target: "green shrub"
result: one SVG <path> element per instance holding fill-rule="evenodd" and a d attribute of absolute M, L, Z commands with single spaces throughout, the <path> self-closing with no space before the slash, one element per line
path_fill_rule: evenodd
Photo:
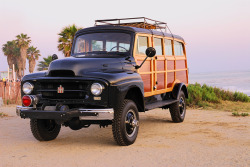
<path fill-rule="evenodd" d="M 246 117 L 244 116 L 249 116 L 249 114 L 247 113 L 241 113 L 241 116 Z"/>
<path fill-rule="evenodd" d="M 244 116 L 249 116 L 249 114 L 247 113 L 241 113 L 241 114 L 238 112 L 233 112 L 232 115 L 235 116 L 241 116 L 246 117 Z"/>
<path fill-rule="evenodd" d="M 249 97 L 245 94 L 240 92 L 236 92 L 233 94 L 234 100 L 235 101 L 248 102 L 250 102 L 250 97 Z"/>
<path fill-rule="evenodd" d="M 205 107 L 209 104 L 206 103 L 220 103 L 221 100 L 225 101 L 225 100 L 229 101 L 233 101 L 250 102 L 250 96 L 249 98 L 246 94 L 238 92 L 234 92 L 234 93 L 227 90 L 225 90 L 215 87 L 209 86 L 205 84 L 201 86 L 200 84 L 196 83 L 194 84 L 190 84 L 188 87 L 189 98 L 187 100 L 187 105 L 191 107 L 196 106 L 201 107 Z"/>

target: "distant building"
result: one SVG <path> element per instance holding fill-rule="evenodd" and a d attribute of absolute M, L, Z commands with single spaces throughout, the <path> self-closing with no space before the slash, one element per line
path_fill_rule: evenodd
<path fill-rule="evenodd" d="M 8 71 L 0 71 L 0 80 L 2 80 L 4 78 L 8 78 L 9 80 L 8 75 Z M 12 71 L 11 69 L 9 75 L 10 79 L 12 79 Z"/>

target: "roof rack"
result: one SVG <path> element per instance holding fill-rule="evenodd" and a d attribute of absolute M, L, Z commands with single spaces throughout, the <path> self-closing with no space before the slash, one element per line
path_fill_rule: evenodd
<path fill-rule="evenodd" d="M 162 29 L 164 29 L 166 33 L 168 27 L 167 24 L 167 23 L 151 19 L 144 17 L 136 17 L 134 18 L 129 18 L 113 19 L 99 20 L 95 20 L 95 26 L 107 25 L 124 26 L 134 27 L 148 29 L 153 29 L 162 31 Z"/>

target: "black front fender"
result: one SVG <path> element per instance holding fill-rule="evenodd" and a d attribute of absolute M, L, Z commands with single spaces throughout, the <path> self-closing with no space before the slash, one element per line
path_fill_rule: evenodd
<path fill-rule="evenodd" d="M 142 82 L 141 78 L 137 78 L 139 79 L 128 80 L 124 80 L 111 85 L 109 91 L 109 101 L 110 107 L 117 109 L 118 109 L 123 102 L 129 90 L 133 89 L 134 88 L 139 88 L 142 94 L 142 97 L 144 97 L 144 93 L 143 80 Z"/>

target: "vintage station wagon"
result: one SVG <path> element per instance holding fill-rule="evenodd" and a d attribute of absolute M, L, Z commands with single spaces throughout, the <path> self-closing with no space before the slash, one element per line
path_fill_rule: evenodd
<path fill-rule="evenodd" d="M 96 20 L 96 26 L 79 30 L 75 35 L 70 58 L 60 59 L 52 61 L 47 72 L 35 73 L 24 76 L 21 83 L 22 89 L 21 93 L 23 105 L 17 107 L 17 114 L 23 118 L 30 118 L 31 131 L 35 138 L 40 141 L 46 141 L 55 139 L 58 135 L 62 125 L 75 130 L 88 127 L 92 124 L 99 124 L 101 128 L 112 124 L 113 136 L 118 145 L 129 145 L 134 143 L 137 137 L 139 129 L 139 112 L 143 112 L 157 108 L 169 109 L 173 122 L 183 122 L 186 111 L 186 98 L 188 98 L 187 85 L 188 87 L 188 75 L 187 60 L 185 46 L 185 42 L 182 37 L 164 32 L 168 28 L 166 23 L 157 21 L 143 17 L 143 18 L 112 19 L 108 20 Z"/>

